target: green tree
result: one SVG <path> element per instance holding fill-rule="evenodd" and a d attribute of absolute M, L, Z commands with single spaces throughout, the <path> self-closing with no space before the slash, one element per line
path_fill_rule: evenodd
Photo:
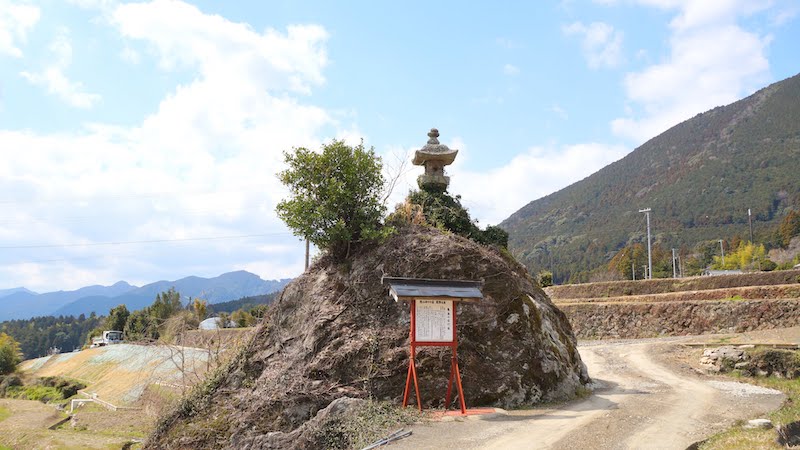
<path fill-rule="evenodd" d="M 173 286 L 167 291 L 158 294 L 155 301 L 149 306 L 140 310 L 135 311 L 130 314 L 125 325 L 126 336 L 131 340 L 139 340 L 143 339 L 156 340 L 160 337 L 162 327 L 169 318 L 184 310 L 180 301 L 180 295 Z"/>
<path fill-rule="evenodd" d="M 751 269 L 760 266 L 765 261 L 766 255 L 766 251 L 764 245 L 756 245 L 750 242 L 740 241 L 738 247 L 733 251 L 725 255 L 725 264 L 722 264 L 722 260 L 721 256 L 713 256 L 714 262 L 711 268 L 718 269 L 730 270 L 739 269 Z"/>
<path fill-rule="evenodd" d="M 130 314 L 125 304 L 120 304 L 110 310 L 108 315 L 105 321 L 105 330 L 114 330 L 123 331 L 128 318 Z"/>
<path fill-rule="evenodd" d="M 386 231 L 380 223 L 386 209 L 381 199 L 384 184 L 381 159 L 374 154 L 374 149 L 365 149 L 362 143 L 353 147 L 346 145 L 343 141 L 335 140 L 324 146 L 319 153 L 303 148 L 298 148 L 284 154 L 288 168 L 279 174 L 280 179 L 290 190 L 291 198 L 280 202 L 276 208 L 278 215 L 296 235 L 308 239 L 318 248 L 329 251 L 335 258 L 347 258 L 351 249 L 351 245 L 380 238 Z"/>
<path fill-rule="evenodd" d="M 18 363 L 21 362 L 21 356 L 20 347 L 16 340 L 15 340 L 10 336 L 5 333 L 0 333 L 0 376 L 14 372 Z"/>

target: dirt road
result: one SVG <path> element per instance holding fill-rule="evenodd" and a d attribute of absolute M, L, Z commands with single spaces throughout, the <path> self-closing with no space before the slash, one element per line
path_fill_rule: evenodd
<path fill-rule="evenodd" d="M 782 393 L 740 383 L 713 381 L 663 364 L 666 346 L 680 339 L 650 340 L 585 344 L 580 346 L 580 353 L 596 385 L 593 396 L 554 408 L 512 411 L 487 417 L 471 417 L 466 420 L 423 424 L 413 427 L 413 436 L 392 447 L 396 449 L 444 448 L 491 449 L 684 449 L 693 443 L 729 427 L 737 420 L 756 418 L 780 406 L 784 398 Z"/>

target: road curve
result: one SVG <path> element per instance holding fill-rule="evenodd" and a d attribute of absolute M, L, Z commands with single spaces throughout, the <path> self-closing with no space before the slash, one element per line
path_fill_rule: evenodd
<path fill-rule="evenodd" d="M 594 393 L 586 399 L 553 408 L 514 411 L 482 418 L 474 417 L 462 421 L 428 423 L 415 426 L 411 437 L 392 446 L 396 449 L 446 448 L 477 449 L 684 449 L 690 445 L 730 426 L 737 420 L 755 418 L 779 407 L 784 398 L 782 394 L 753 389 L 750 393 L 721 388 L 726 383 L 710 383 L 703 378 L 681 373 L 658 362 L 654 355 L 660 351 L 659 342 L 652 340 L 617 342 L 602 342 L 580 345 L 579 350 L 595 383 Z"/>

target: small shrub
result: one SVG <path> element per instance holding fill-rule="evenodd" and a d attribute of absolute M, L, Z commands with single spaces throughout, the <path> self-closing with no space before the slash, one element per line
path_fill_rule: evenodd
<path fill-rule="evenodd" d="M 22 386 L 22 380 L 18 375 L 14 374 L 4 376 L 0 376 L 0 397 L 4 397 L 8 394 L 6 392 L 8 388 L 18 386 Z"/>
<path fill-rule="evenodd" d="M 552 272 L 548 271 L 541 271 L 537 276 L 537 281 L 542 288 L 548 287 L 553 285 L 553 277 Z"/>
<path fill-rule="evenodd" d="M 747 374 L 754 375 L 760 372 L 768 375 L 777 375 L 784 378 L 791 379 L 800 378 L 800 352 L 796 351 L 766 348 L 767 349 L 757 349 L 750 353 L 750 367 Z"/>
<path fill-rule="evenodd" d="M 764 271 L 772 271 L 776 269 L 777 268 L 777 264 L 769 259 L 766 259 L 761 262 L 761 270 Z"/>
<path fill-rule="evenodd" d="M 51 387 L 39 386 L 33 385 L 35 386 L 19 386 L 9 387 L 6 391 L 6 396 L 10 398 L 29 400 L 37 400 L 46 403 L 53 401 L 63 400 L 63 397 L 58 389 Z"/>

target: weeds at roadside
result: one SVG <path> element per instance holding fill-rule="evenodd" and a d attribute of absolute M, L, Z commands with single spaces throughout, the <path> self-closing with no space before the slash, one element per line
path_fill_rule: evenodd
<path fill-rule="evenodd" d="M 420 420 L 425 416 L 414 408 L 402 408 L 391 402 L 368 400 L 352 414 L 344 418 L 333 426 L 326 427 L 320 430 L 319 442 L 324 442 L 326 447 L 331 449 L 346 448 L 362 448 L 383 437 L 396 429 Z"/>
<path fill-rule="evenodd" d="M 699 446 L 699 450 L 735 449 L 774 448 L 779 449 L 783 447 L 776 442 L 777 434 L 775 429 L 744 429 L 741 422 L 730 429 L 711 437 Z M 790 423 L 800 418 L 800 379 L 789 380 L 772 377 L 746 377 L 734 374 L 734 378 L 739 381 L 746 382 L 773 389 L 780 390 L 788 397 L 780 409 L 770 414 L 769 418 L 776 428 L 781 425 Z"/>

